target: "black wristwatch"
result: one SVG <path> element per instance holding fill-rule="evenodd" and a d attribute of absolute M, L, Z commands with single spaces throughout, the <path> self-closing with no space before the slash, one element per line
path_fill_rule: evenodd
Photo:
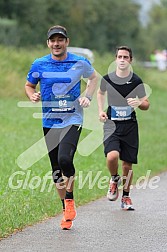
<path fill-rule="evenodd" d="M 90 102 L 92 99 L 93 98 L 89 95 L 84 96 L 89 99 Z"/>

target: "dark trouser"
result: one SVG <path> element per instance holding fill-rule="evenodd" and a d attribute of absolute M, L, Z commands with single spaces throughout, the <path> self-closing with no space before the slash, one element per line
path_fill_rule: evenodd
<path fill-rule="evenodd" d="M 69 178 L 75 174 L 75 168 L 73 163 L 74 155 L 76 151 L 78 142 L 82 128 L 79 126 L 74 125 L 70 125 L 70 126 L 63 128 L 43 128 L 44 136 L 45 136 L 45 140 L 52 169 L 53 179 L 55 183 L 58 183 L 63 181 L 62 174 L 67 177 Z"/>

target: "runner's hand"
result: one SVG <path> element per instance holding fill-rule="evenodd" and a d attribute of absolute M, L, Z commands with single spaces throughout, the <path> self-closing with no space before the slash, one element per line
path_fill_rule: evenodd
<path fill-rule="evenodd" d="M 31 101 L 34 102 L 39 102 L 41 98 L 40 92 L 35 92 L 30 98 Z"/>
<path fill-rule="evenodd" d="M 106 122 L 106 121 L 108 118 L 107 114 L 105 113 L 107 112 L 103 112 L 99 113 L 99 120 L 102 122 Z"/>
<path fill-rule="evenodd" d="M 79 100 L 80 106 L 84 108 L 86 108 L 90 106 L 90 100 L 86 97 L 80 97 Z"/>
<path fill-rule="evenodd" d="M 128 98 L 127 101 L 128 105 L 132 107 L 132 108 L 136 108 L 140 106 L 141 104 L 141 102 L 139 98 Z"/>

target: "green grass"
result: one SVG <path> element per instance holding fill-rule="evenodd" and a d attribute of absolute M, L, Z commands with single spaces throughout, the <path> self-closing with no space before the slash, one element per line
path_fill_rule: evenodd
<path fill-rule="evenodd" d="M 1 146 L 0 144 L 1 161 L 0 178 L 1 176 L 0 193 L 0 237 L 4 237 L 15 231 L 37 222 L 55 215 L 61 212 L 61 204 L 54 187 L 51 178 L 47 183 L 42 192 L 41 189 L 44 182 L 44 176 L 51 170 L 48 157 L 47 155 L 34 164 L 28 170 L 23 170 L 18 166 L 17 161 L 18 156 L 42 137 L 42 133 L 41 120 L 33 119 L 32 114 L 38 110 L 34 108 L 21 108 L 17 106 L 18 101 L 22 100 L 26 100 L 24 93 L 24 85 L 26 73 L 32 60 L 37 56 L 42 55 L 43 51 L 37 51 L 27 52 L 22 49 L 18 51 L 9 50 L 1 48 L 0 52 L 1 58 L 0 66 L 3 73 L 1 77 L 0 84 L 1 91 L 0 98 L 0 113 L 1 119 L 0 132 Z M 149 111 L 137 111 L 139 121 L 140 137 L 139 164 L 134 166 L 134 184 L 140 176 L 146 175 L 147 171 L 151 169 L 151 176 L 159 173 L 167 169 L 167 159 L 166 155 L 167 149 L 167 134 L 166 130 L 167 126 L 166 113 L 167 104 L 166 93 L 167 89 L 166 82 L 166 73 L 160 73 L 156 70 L 140 69 L 136 65 L 136 72 L 142 76 L 146 83 L 150 85 L 152 89 L 152 94 L 150 98 L 151 105 Z M 82 156 L 77 152 L 75 158 L 76 173 L 75 196 L 77 206 L 81 205 L 105 195 L 107 190 L 108 182 L 102 181 L 103 189 L 99 189 L 99 179 L 109 175 L 106 166 L 105 159 L 103 153 L 103 146 L 101 146 L 89 156 Z M 102 74 L 105 74 L 110 61 L 110 55 L 106 55 L 102 57 L 96 54 L 95 68 Z M 89 134 L 89 130 L 83 130 L 80 141 Z M 12 181 L 14 189 L 9 182 L 13 174 L 17 175 Z M 41 181 L 36 189 L 33 189 L 39 180 Z M 97 181 L 94 186 L 92 183 L 96 177 Z M 87 177 L 92 174 L 92 179 Z"/>

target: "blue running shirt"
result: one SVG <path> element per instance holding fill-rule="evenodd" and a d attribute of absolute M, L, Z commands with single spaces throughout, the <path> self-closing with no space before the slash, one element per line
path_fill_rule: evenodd
<path fill-rule="evenodd" d="M 59 61 L 52 59 L 51 54 L 45 56 L 41 58 L 35 60 L 32 64 L 29 72 L 27 76 L 27 80 L 36 86 L 40 81 L 40 88 L 42 105 L 43 119 L 43 127 L 50 128 L 63 128 L 69 125 L 76 124 L 83 124 L 83 108 L 79 104 L 78 98 L 80 97 L 81 91 L 81 77 L 86 78 L 90 77 L 94 70 L 89 61 L 84 57 L 69 53 L 67 53 L 67 58 L 63 61 Z"/>

